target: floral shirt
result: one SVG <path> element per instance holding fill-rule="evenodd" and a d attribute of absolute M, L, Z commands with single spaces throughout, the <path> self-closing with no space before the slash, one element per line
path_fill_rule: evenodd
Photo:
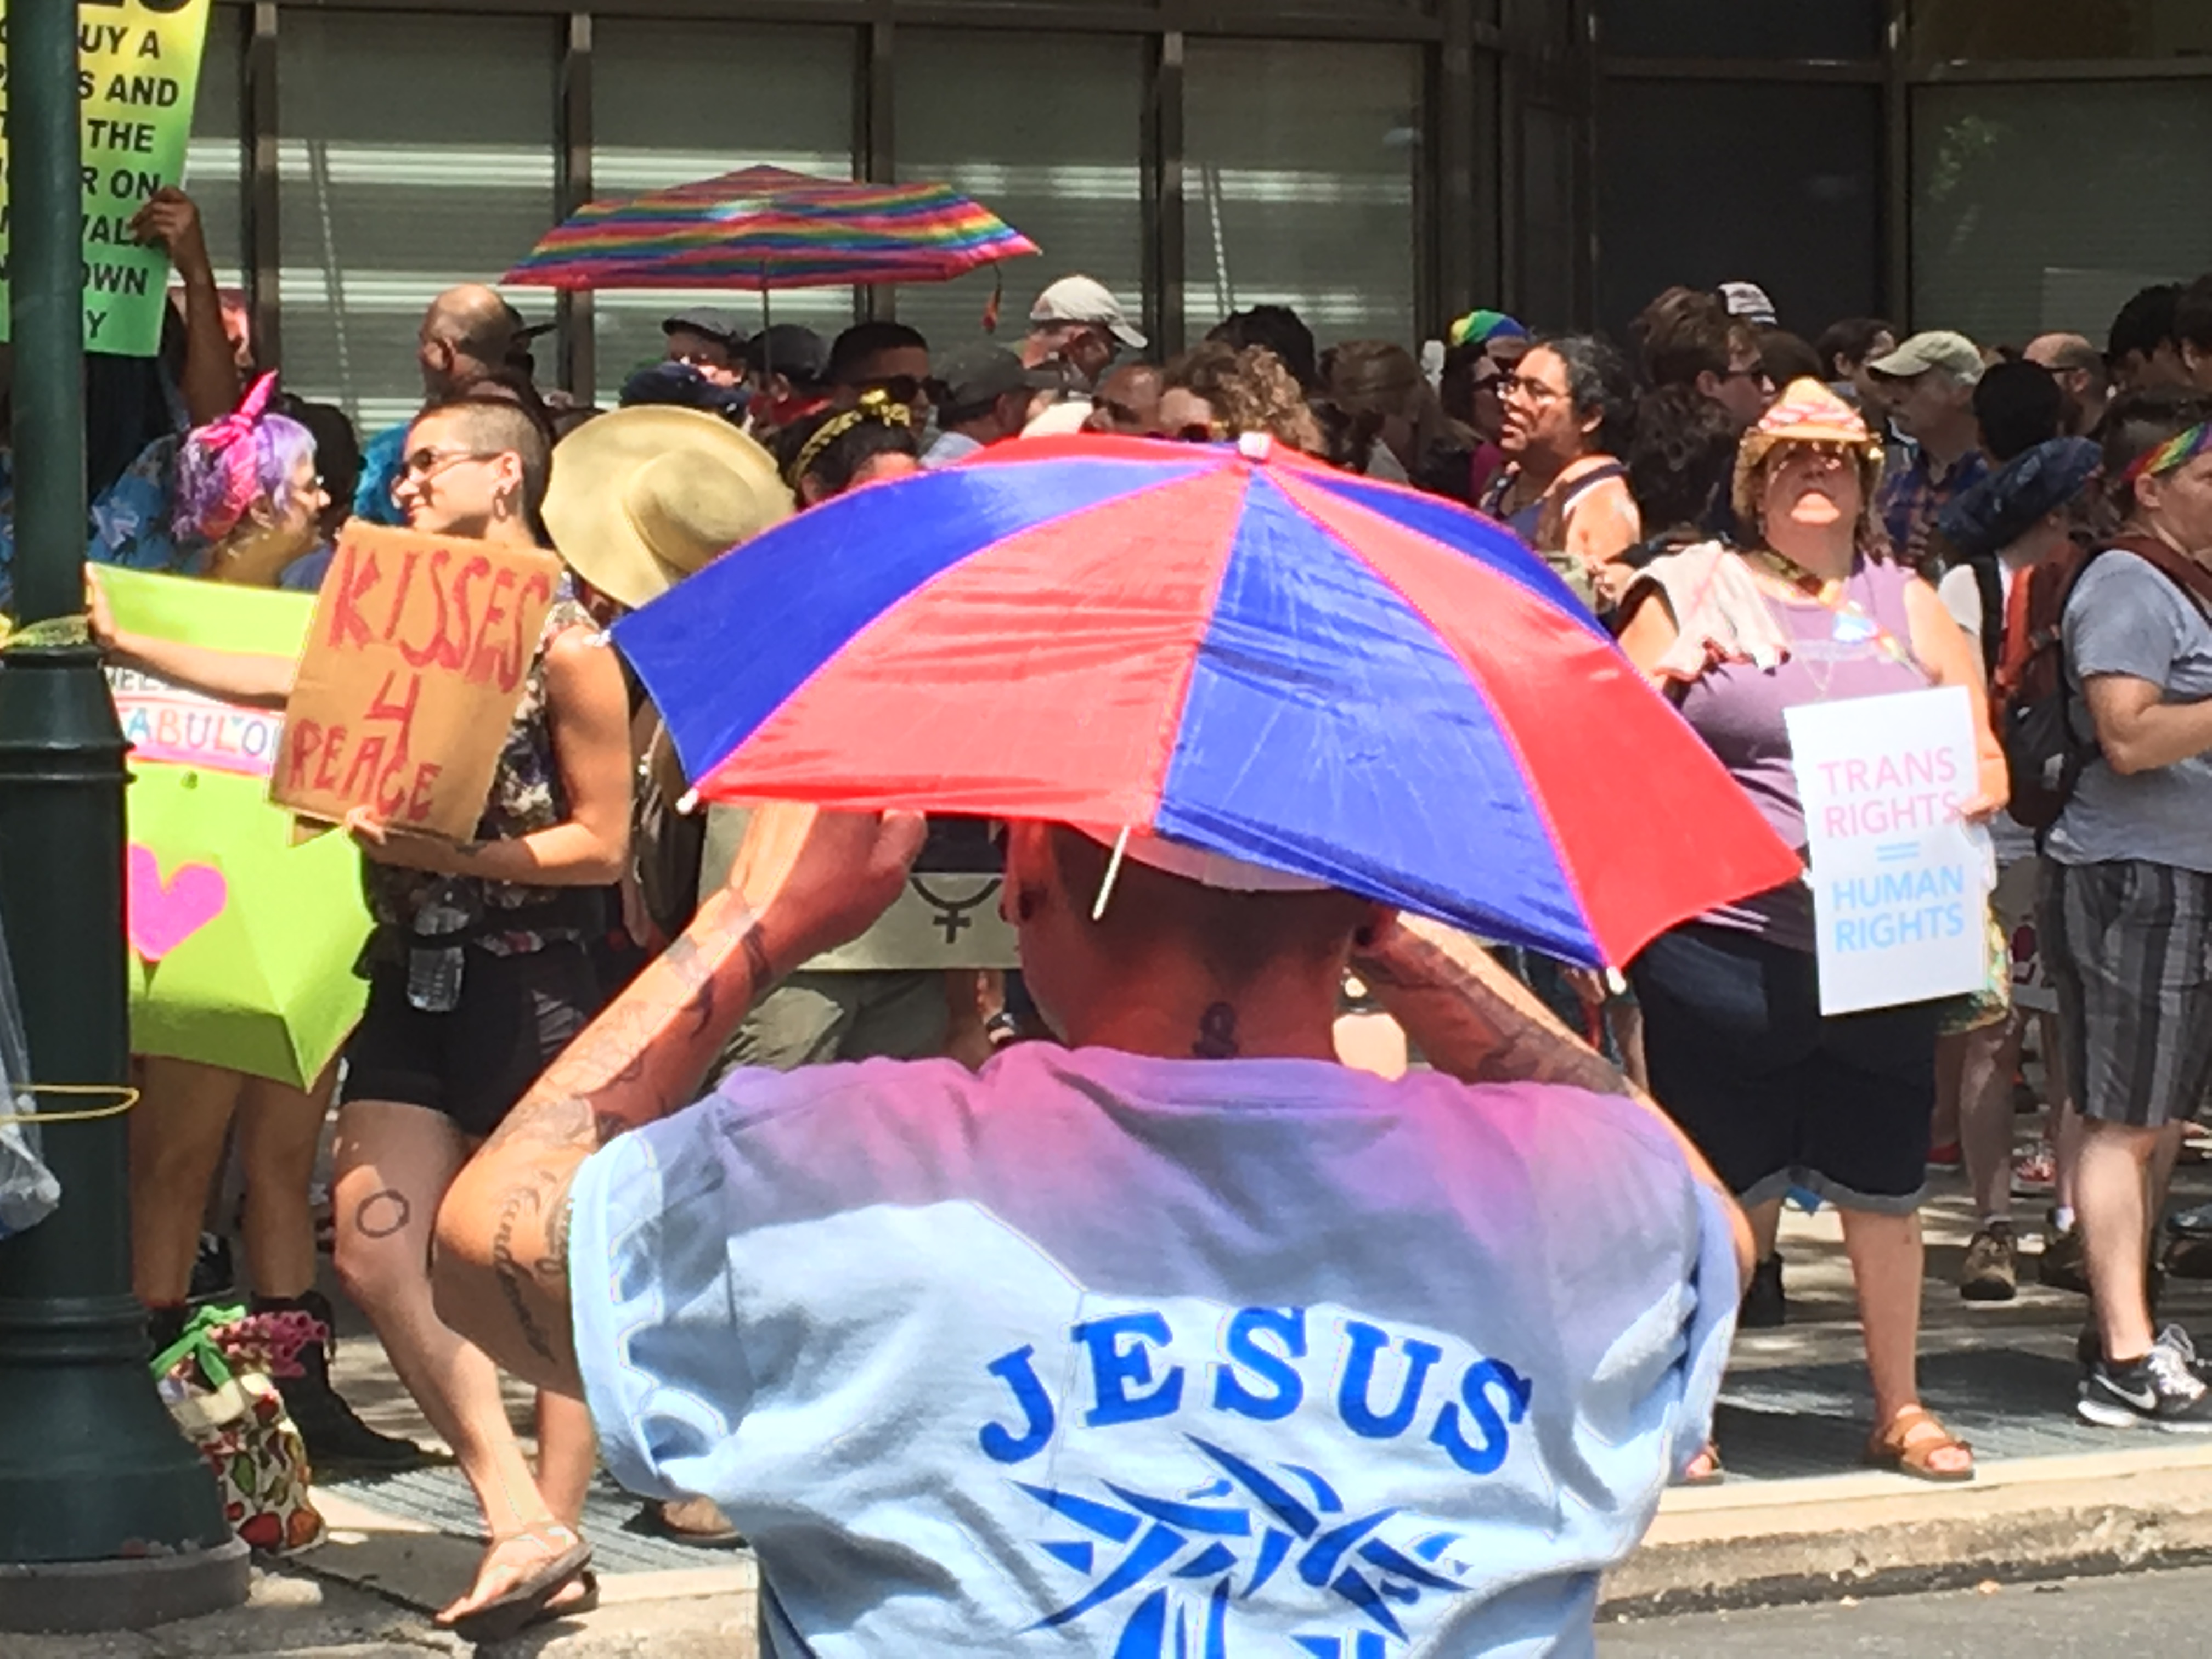
<path fill-rule="evenodd" d="M 157 572 L 197 571 L 209 550 L 203 541 L 176 537 L 172 526 L 178 438 L 168 435 L 149 445 L 117 480 L 89 504 L 86 557 L 93 562 Z M 15 559 L 13 453 L 0 448 L 0 611 L 12 605 Z"/>
<path fill-rule="evenodd" d="M 465 931 L 469 943 L 501 956 L 529 954 L 556 939 L 576 939 L 595 930 L 583 922 L 591 890 L 572 887 L 542 887 L 441 874 L 368 862 L 363 866 L 369 908 L 380 928 L 408 935 Z M 570 628 L 598 629 L 573 593 L 564 590 L 547 617 L 476 834 L 479 841 L 513 840 L 562 823 L 570 813 L 552 738 L 545 659 L 551 641 Z M 579 921 L 504 928 L 497 926 L 500 913 L 543 909 L 569 900 Z M 427 914 L 444 911 L 423 926 Z"/>

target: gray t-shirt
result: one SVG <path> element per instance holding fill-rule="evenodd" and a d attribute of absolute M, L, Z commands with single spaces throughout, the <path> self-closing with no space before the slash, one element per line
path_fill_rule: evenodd
<path fill-rule="evenodd" d="M 2083 574 L 2068 604 L 2063 625 L 2069 677 L 2077 694 L 2087 678 L 2103 674 L 2127 675 L 2161 686 L 2169 702 L 2196 702 L 2212 696 L 2212 626 L 2195 600 L 2148 562 L 2129 552 L 2108 550 Z M 2100 761 L 2091 764 L 2048 839 L 2050 856 L 2069 866 L 2135 859 L 2212 874 L 2212 756 L 2198 755 L 2163 768 L 2124 775 Z M 2077 732 L 2094 736 L 2087 704 L 2077 696 L 2070 706 Z"/>

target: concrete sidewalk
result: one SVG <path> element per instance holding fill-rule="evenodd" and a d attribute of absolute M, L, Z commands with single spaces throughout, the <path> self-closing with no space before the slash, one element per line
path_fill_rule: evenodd
<path fill-rule="evenodd" d="M 1839 1225 L 1832 1211 L 1786 1220 L 1783 1242 L 1792 1320 L 1783 1329 L 1741 1335 L 1719 1413 L 1719 1442 L 1731 1476 L 1718 1487 L 1670 1492 L 1642 1551 L 1607 1582 L 1604 1608 L 1610 1618 L 2212 1560 L 2212 1444 L 2091 1429 L 2073 1419 L 2074 1340 L 2086 1309 L 2082 1297 L 2034 1286 L 2032 1255 L 2015 1303 L 1969 1305 L 1957 1296 L 1954 1279 L 1972 1220 L 1949 1177 L 1926 1213 L 1930 1247 L 1924 1302 L 1923 1387 L 1930 1406 L 1978 1446 L 1979 1477 L 1969 1486 L 1941 1487 L 1856 1467 L 1870 1414 Z M 212 1659 L 213 1656 L 291 1655 L 301 1659 L 393 1659 L 463 1650 L 428 1619 L 466 1583 L 477 1559 L 473 1510 L 456 1473 L 439 1468 L 381 1482 L 343 1484 L 319 1494 L 332 1529 L 328 1544 L 259 1577 L 251 1607 L 143 1634 L 8 1638 L 7 1659 Z M 586 1523 L 598 1549 L 603 1606 L 597 1613 L 529 1633 L 504 1651 L 558 1659 L 754 1659 L 757 1578 L 748 1554 L 694 1549 L 625 1531 L 628 1502 L 607 1487 L 594 1497 Z M 370 1336 L 349 1329 L 341 1342 L 339 1385 L 376 1426 L 434 1443 Z M 2176 1281 L 2164 1313 L 2212 1334 L 2212 1285 Z M 2185 1168 L 2178 1202 L 2212 1196 L 2212 1173 Z M 2018 1218 L 2033 1234 L 2042 1206 L 2021 1204 Z M 527 1424 L 527 1396 L 512 1396 L 518 1424 Z"/>

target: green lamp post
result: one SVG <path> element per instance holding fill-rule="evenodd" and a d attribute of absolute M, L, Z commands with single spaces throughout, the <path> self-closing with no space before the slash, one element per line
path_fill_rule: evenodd
<path fill-rule="evenodd" d="M 229 1536 L 212 1479 L 157 1399 L 147 1364 L 143 1311 L 131 1293 L 126 1115 L 49 1126 L 41 1149 L 63 1188 L 58 1211 L 0 1247 L 0 1630 L 86 1630 L 144 1626 L 237 1603 L 248 1587 L 246 1551 Z M 20 645 L 0 656 L 0 917 L 21 997 L 34 1080 L 46 1085 L 122 1085 L 127 1073 L 127 988 L 123 927 L 125 747 L 94 650 L 84 644 Z M 19 629 L 81 612 L 87 528 L 76 0 L 11 0 L 7 8 L 6 131 L 11 215 L 15 620 Z M 97 1099 L 44 1097 L 42 1107 L 97 1107 Z"/>

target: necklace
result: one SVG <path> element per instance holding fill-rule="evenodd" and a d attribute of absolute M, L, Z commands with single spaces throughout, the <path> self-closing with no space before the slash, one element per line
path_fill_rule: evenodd
<path fill-rule="evenodd" d="M 1761 549 L 1759 556 L 1798 594 L 1831 613 L 1832 621 L 1828 641 L 1802 641 L 1796 653 L 1820 701 L 1827 701 L 1838 664 L 1863 655 L 1864 647 L 1894 663 L 1918 668 L 1910 651 L 1865 606 L 1848 594 L 1849 580 L 1823 579 L 1772 549 Z"/>

